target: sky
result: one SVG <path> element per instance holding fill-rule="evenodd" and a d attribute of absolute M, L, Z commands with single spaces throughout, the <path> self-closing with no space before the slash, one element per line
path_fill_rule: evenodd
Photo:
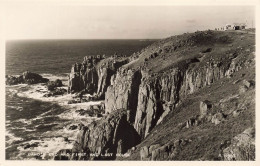
<path fill-rule="evenodd" d="M 178 34 L 200 30 L 213 29 L 218 28 L 228 23 L 247 23 L 249 27 L 255 24 L 255 8 L 252 6 L 162 6 L 147 6 L 149 5 L 132 6 L 90 5 L 67 5 L 56 3 L 44 5 L 35 3 L 33 4 L 9 4 L 5 11 L 5 34 L 7 39 L 152 39 L 163 38 Z"/>

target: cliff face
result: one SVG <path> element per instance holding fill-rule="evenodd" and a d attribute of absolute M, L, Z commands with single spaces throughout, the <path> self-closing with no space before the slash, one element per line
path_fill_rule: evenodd
<path fill-rule="evenodd" d="M 110 112 L 114 109 L 130 109 L 133 115 L 137 114 L 134 119 L 134 126 L 135 128 L 142 138 L 145 138 L 154 126 L 160 122 L 170 111 L 174 111 L 174 109 L 181 99 L 195 92 L 199 89 L 212 84 L 216 81 L 222 78 L 231 76 L 235 72 L 245 66 L 246 60 L 243 54 L 238 55 L 240 56 L 222 57 L 222 61 L 210 59 L 205 64 L 199 65 L 200 61 L 195 62 L 188 60 L 181 62 L 181 66 L 174 67 L 167 72 L 158 74 L 153 77 L 144 73 L 142 78 L 135 73 L 143 73 L 139 71 L 132 72 L 132 70 L 122 69 L 118 72 L 114 79 L 111 80 L 111 85 L 106 93 L 106 98 L 105 102 L 106 106 L 106 112 Z"/>
<path fill-rule="evenodd" d="M 252 87 L 249 80 L 238 90 L 237 86 L 232 87 L 230 80 L 236 85 L 240 76 L 253 80 L 254 68 L 254 35 L 250 34 L 241 34 L 234 32 L 220 32 L 206 31 L 172 37 L 158 42 L 145 49 L 129 58 L 130 62 L 117 68 L 117 72 L 113 75 L 109 75 L 108 68 L 99 68 L 98 93 L 105 91 L 105 109 L 109 117 L 120 110 L 125 110 L 127 116 L 126 120 L 130 131 L 128 137 L 136 137 L 136 132 L 142 141 L 129 159 L 138 159 L 153 160 L 182 160 L 190 157 L 185 156 L 185 152 L 189 151 L 186 147 L 197 150 L 203 139 L 206 143 L 210 139 L 206 136 L 197 140 L 193 135 L 199 136 L 189 131 L 187 135 L 184 128 L 190 129 L 194 127 L 198 134 L 204 135 L 203 130 L 215 136 L 211 130 L 221 132 L 212 125 L 224 125 L 229 131 L 234 123 L 239 130 L 234 133 L 241 133 L 241 130 L 253 125 L 246 120 L 245 125 L 241 127 L 235 122 L 236 118 L 244 108 L 241 104 L 236 103 L 232 97 L 228 101 L 232 106 L 216 101 L 217 105 L 205 100 L 208 97 L 214 100 L 224 100 L 222 94 L 228 95 L 231 94 L 235 96 L 240 95 L 244 98 L 246 95 L 250 96 L 251 92 L 247 94 L 237 94 L 238 91 L 243 93 Z M 90 144 L 95 137 L 88 134 L 96 131 L 95 127 L 92 127 L 79 134 L 78 146 L 85 146 L 82 149 L 92 148 L 98 146 Z M 116 153 L 116 142 L 106 146 L 112 149 L 112 154 Z M 255 114 L 242 111 L 245 119 L 251 118 Z M 197 155 L 197 159 L 212 159 L 212 156 L 201 155 Z M 230 139 L 231 136 L 226 131 L 220 134 L 223 138 Z M 199 108 L 195 103 L 205 101 L 201 106 L 201 113 L 198 112 Z M 212 140 L 215 147 L 220 146 L 220 142 Z M 110 137 L 115 134 L 109 129 L 107 133 Z M 108 140 L 107 136 L 100 134 L 102 140 Z M 196 128 L 196 126 L 207 127 L 209 128 L 201 130 Z M 249 103 L 245 104 L 252 110 L 253 103 Z M 167 135 L 170 135 L 168 139 L 160 143 Z M 129 144 L 128 149 L 135 144 L 130 141 Z M 90 136 L 86 140 L 85 133 Z M 201 98 L 200 93 L 207 97 Z M 110 85 L 107 83 L 110 77 Z M 247 97 L 245 101 L 251 101 Z M 214 93 L 215 97 L 210 96 Z M 127 152 L 123 149 L 122 153 Z M 195 143 L 191 141 L 195 139 Z"/>
<path fill-rule="evenodd" d="M 102 59 L 98 58 L 95 58 L 91 56 L 87 57 L 85 57 L 83 63 L 81 64 L 76 63 L 76 64 L 72 66 L 71 72 L 69 76 L 69 85 L 68 92 L 71 93 L 78 92 L 84 90 L 86 90 L 88 93 L 93 94 L 97 88 L 98 82 L 98 74 L 95 68 L 96 63 Z"/>
<path fill-rule="evenodd" d="M 122 154 L 126 153 L 128 149 L 134 146 L 140 142 L 140 137 L 131 125 L 130 125 L 128 116 L 127 111 L 123 110 L 117 110 L 108 116 L 102 119 L 98 122 L 92 122 L 89 126 L 83 127 L 77 137 L 77 140 L 72 150 L 73 154 L 86 154 L 83 156 L 79 157 L 79 155 L 71 157 L 74 159 L 85 159 L 89 160 L 104 159 L 115 159 L 117 154 Z"/>
<path fill-rule="evenodd" d="M 100 98 L 104 98 L 104 92 L 105 94 L 107 88 L 110 84 L 110 79 L 113 74 L 115 74 L 117 69 L 124 64 L 128 62 L 126 58 L 117 58 L 119 59 L 111 58 L 107 58 L 106 60 L 104 56 L 100 57 L 100 56 L 95 57 L 91 56 L 86 56 L 82 64 L 76 64 L 72 66 L 71 72 L 69 76 L 69 85 L 68 92 L 71 93 L 77 92 L 84 91 L 87 93 L 92 94 L 97 93 Z"/>
<path fill-rule="evenodd" d="M 138 99 L 137 97 L 141 78 L 141 74 L 140 71 L 129 70 L 122 68 L 120 68 L 117 73 L 117 74 L 112 77 L 111 80 L 111 84 L 108 88 L 105 97 L 105 109 L 107 113 L 113 112 L 114 110 L 121 109 L 129 110 L 130 112 L 130 121 L 133 122 L 134 120 Z"/>

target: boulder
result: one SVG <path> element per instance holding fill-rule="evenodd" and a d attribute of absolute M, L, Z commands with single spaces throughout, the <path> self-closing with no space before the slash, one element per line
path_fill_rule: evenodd
<path fill-rule="evenodd" d="M 255 129 L 252 127 L 247 129 L 244 132 L 234 137 L 231 141 L 231 145 L 228 147 L 224 149 L 222 154 L 223 160 L 234 161 L 242 161 L 249 160 L 254 161 L 255 159 Z"/>
<path fill-rule="evenodd" d="M 203 101 L 201 101 L 200 104 L 200 114 L 201 116 L 205 116 L 205 115 L 209 114 L 212 108 L 212 106 L 211 102 L 210 102 L 207 100 Z"/>
<path fill-rule="evenodd" d="M 224 121 L 224 117 L 223 113 L 217 113 L 213 115 L 211 121 L 213 123 L 216 125 L 219 124 L 223 119 Z"/>
<path fill-rule="evenodd" d="M 62 149 L 58 151 L 54 157 L 54 160 L 70 160 L 70 159 L 72 155 L 72 150 L 70 149 Z"/>
<path fill-rule="evenodd" d="M 50 97 L 54 96 L 63 95 L 68 92 L 67 91 L 67 90 L 63 88 L 58 88 L 60 89 L 55 89 L 48 93 L 43 96 L 44 97 Z"/>
<path fill-rule="evenodd" d="M 8 76 L 7 74 L 6 79 L 6 84 L 9 85 L 26 84 L 30 84 L 45 83 L 49 81 L 47 78 L 43 78 L 41 75 L 34 73 L 32 73 L 28 71 L 24 72 L 22 75 L 15 77 L 17 76 Z"/>
<path fill-rule="evenodd" d="M 177 139 L 172 143 L 168 143 L 163 145 L 157 144 L 152 145 L 149 147 L 145 146 L 141 148 L 140 153 L 141 160 L 174 160 L 174 157 L 180 152 L 181 148 L 182 148 L 190 142 L 192 140 L 182 139 Z"/>
<path fill-rule="evenodd" d="M 46 86 L 47 86 L 48 90 L 52 91 L 56 89 L 58 87 L 59 87 L 63 86 L 62 81 L 58 79 L 54 81 L 49 81 Z"/>

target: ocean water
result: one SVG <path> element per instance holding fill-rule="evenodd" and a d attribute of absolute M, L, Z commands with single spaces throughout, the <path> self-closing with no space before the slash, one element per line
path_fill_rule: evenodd
<path fill-rule="evenodd" d="M 5 138 L 6 160 L 52 160 L 56 152 L 61 149 L 67 149 L 72 148 L 73 142 L 75 141 L 78 130 L 73 130 L 69 127 L 81 123 L 85 125 L 91 122 L 98 119 L 79 115 L 76 110 L 82 108 L 86 108 L 90 105 L 101 103 L 101 101 L 67 105 L 67 102 L 75 96 L 71 94 L 55 97 L 43 97 L 48 91 L 45 84 L 37 84 L 33 85 L 19 84 L 21 85 L 6 86 L 6 97 Z M 82 62 L 84 56 L 101 54 L 111 55 L 115 53 L 129 55 L 140 50 L 145 47 L 154 42 L 154 40 L 65 40 L 20 40 L 16 41 L 6 41 L 6 74 L 10 75 L 18 75 L 27 70 L 40 74 L 44 77 L 51 79 L 49 80 L 61 79 L 64 85 L 63 88 L 67 88 L 68 74 L 70 71 L 71 65 L 77 62 Z"/>
<path fill-rule="evenodd" d="M 106 54 L 107 56 L 112 55 L 115 53 L 127 55 L 130 55 L 135 52 L 140 50 L 145 47 L 154 42 L 156 40 L 19 40 L 15 41 L 6 41 L 6 74 L 20 74 L 24 71 L 28 70 L 32 72 L 41 73 L 50 73 L 54 74 L 67 73 L 70 71 L 71 65 L 77 62 L 82 62 L 84 57 L 90 55 L 101 55 Z"/>

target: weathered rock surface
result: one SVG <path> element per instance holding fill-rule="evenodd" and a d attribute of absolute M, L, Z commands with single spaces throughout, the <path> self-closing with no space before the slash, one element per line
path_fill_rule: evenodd
<path fill-rule="evenodd" d="M 111 58 L 106 58 L 105 60 L 105 56 L 86 56 L 84 59 L 83 63 L 81 64 L 76 63 L 76 64 L 72 66 L 71 72 L 69 76 L 69 86 L 68 91 L 69 93 L 73 93 L 83 91 L 90 94 L 96 93 L 100 98 L 104 98 L 104 95 L 108 86 L 110 85 L 110 79 L 113 74 L 115 74 L 117 69 L 124 64 L 127 63 L 127 58 L 117 58 L 119 59 Z"/>
<path fill-rule="evenodd" d="M 173 111 L 180 101 L 180 100 L 202 88 L 208 86 L 221 79 L 227 77 L 231 77 L 233 73 L 238 71 L 249 62 L 240 51 L 235 51 L 227 56 L 207 57 L 199 58 L 184 59 L 172 64 L 169 70 L 158 73 L 149 74 L 149 71 L 142 70 L 143 67 L 132 68 L 128 69 L 128 65 L 130 68 L 136 60 L 134 60 L 124 67 L 120 68 L 116 76 L 111 78 L 111 86 L 107 89 L 105 102 L 106 108 L 106 112 L 110 112 L 117 109 L 131 109 L 132 115 L 136 115 L 134 119 L 134 127 L 141 136 L 142 139 L 146 137 L 153 127 L 165 117 L 167 112 Z M 222 39 L 218 38 L 211 39 L 211 33 L 200 36 L 198 33 L 196 37 L 202 38 L 205 37 L 213 41 L 222 42 Z M 153 56 L 149 59 L 154 59 L 160 57 L 159 50 L 153 50 L 152 52 L 156 53 L 156 57 Z M 142 78 L 139 76 L 135 77 L 134 73 L 141 73 Z M 148 57 L 155 55 L 149 51 Z M 219 123 L 215 116 L 214 123 L 218 124 Z M 137 107 L 133 100 L 137 101 Z M 212 51 L 207 51 L 204 53 L 208 53 Z"/>
<path fill-rule="evenodd" d="M 108 88 L 105 97 L 105 106 L 106 112 L 110 113 L 111 112 L 115 110 L 120 109 L 130 110 L 130 122 L 134 122 L 135 114 L 137 106 L 138 100 L 137 95 L 138 97 L 139 84 L 140 86 L 141 79 L 141 75 L 140 71 L 129 70 L 123 69 L 125 68 L 120 68 L 117 73 L 116 75 L 111 78 L 111 84 Z"/>
<path fill-rule="evenodd" d="M 49 81 L 46 86 L 47 86 L 48 90 L 52 91 L 56 89 L 58 87 L 59 87 L 63 86 L 62 81 L 58 79 L 54 81 Z"/>
<path fill-rule="evenodd" d="M 114 159 L 117 153 L 122 154 L 126 153 L 128 149 L 134 146 L 140 142 L 140 138 L 139 136 L 133 127 L 127 120 L 127 112 L 123 110 L 118 110 L 110 114 L 106 117 L 102 118 L 100 121 L 91 123 L 90 125 L 83 127 L 77 137 L 77 140 L 73 147 L 72 151 L 74 155 L 72 159 L 81 159 L 92 160 L 101 159 L 105 160 L 110 159 Z M 82 154 L 84 153 L 85 155 L 80 157 L 75 154 L 77 153 Z"/>
<path fill-rule="evenodd" d="M 253 128 L 248 128 L 242 133 L 234 137 L 235 138 L 231 141 L 231 145 L 223 150 L 222 156 L 224 160 L 232 161 L 247 160 L 255 160 L 255 129 Z"/>
<path fill-rule="evenodd" d="M 148 147 L 146 146 L 142 147 L 140 151 L 140 159 L 143 160 L 174 160 L 175 157 L 182 148 L 192 140 L 183 139 L 179 139 L 177 140 L 176 140 L 172 143 L 164 144 L 166 145 L 155 144 Z"/>
<path fill-rule="evenodd" d="M 41 75 L 34 73 L 32 73 L 28 71 L 25 72 L 21 75 L 17 77 L 15 76 L 6 76 L 6 84 L 9 85 L 26 84 L 30 84 L 45 83 L 49 81 L 47 78 L 43 78 Z"/>
<path fill-rule="evenodd" d="M 96 58 L 92 56 L 88 56 L 86 57 L 85 57 L 83 62 L 84 63 L 80 64 L 77 63 L 72 66 L 71 72 L 69 76 L 69 85 L 68 92 L 71 93 L 78 92 L 84 90 L 85 90 L 89 93 L 93 94 L 97 88 L 98 79 L 98 75 L 96 70 L 95 67 L 96 63 L 102 59 L 100 58 Z"/>
<path fill-rule="evenodd" d="M 44 97 L 50 97 L 54 96 L 63 95 L 67 93 L 67 90 L 63 88 L 55 88 L 55 89 L 51 91 L 44 95 Z"/>

